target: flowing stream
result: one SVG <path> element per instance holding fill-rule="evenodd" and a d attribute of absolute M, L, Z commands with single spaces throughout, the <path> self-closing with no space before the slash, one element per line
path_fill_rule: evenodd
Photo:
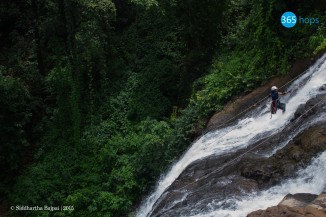
<path fill-rule="evenodd" d="M 216 204 L 208 204 L 208 206 L 217 207 L 221 207 L 221 208 L 205 213 L 195 215 L 191 215 L 191 217 L 243 217 L 247 214 L 253 211 L 261 209 L 265 209 L 268 207 L 277 205 L 288 193 L 294 194 L 297 193 L 308 193 L 319 194 L 325 190 L 326 182 L 326 151 L 318 157 L 313 160 L 311 165 L 310 165 L 305 169 L 298 172 L 298 178 L 289 180 L 278 186 L 273 187 L 265 191 L 260 192 L 241 198 L 228 198 L 222 201 L 212 201 Z M 223 208 L 222 203 L 228 203 L 233 205 L 227 208 Z"/>
<path fill-rule="evenodd" d="M 326 53 L 302 75 L 286 89 L 292 91 L 280 99 L 288 104 L 285 114 L 280 111 L 270 119 L 269 107 L 270 101 L 267 100 L 233 124 L 227 127 L 210 132 L 204 135 L 194 142 L 191 147 L 171 168 L 159 181 L 154 192 L 147 198 L 143 202 L 137 212 L 137 217 L 145 217 L 150 215 L 155 203 L 166 190 L 191 163 L 197 160 L 213 155 L 221 155 L 236 151 L 249 146 L 262 139 L 267 138 L 281 131 L 289 124 L 293 115 L 300 105 L 304 104 L 319 93 L 319 88 L 326 83 Z M 201 217 L 219 216 L 224 217 L 237 217 L 244 216 L 248 213 L 258 209 L 263 209 L 275 205 L 288 193 L 304 192 L 311 193 L 319 193 L 325 189 L 326 171 L 326 153 L 322 153 L 318 158 L 314 159 L 313 163 L 304 170 L 298 172 L 298 178 L 286 182 L 278 186 L 273 187 L 266 191 L 257 193 L 244 198 L 229 198 L 225 200 L 232 200 L 233 207 L 223 208 L 217 204 L 224 201 L 212 201 L 216 204 L 206 204 L 213 207 L 211 212 L 196 214 L 192 216 Z M 320 116 L 319 119 L 324 118 L 326 116 Z M 270 152 L 275 154 L 275 149 Z"/>

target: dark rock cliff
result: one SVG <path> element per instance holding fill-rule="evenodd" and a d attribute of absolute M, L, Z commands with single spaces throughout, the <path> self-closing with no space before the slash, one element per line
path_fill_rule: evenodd
<path fill-rule="evenodd" d="M 297 170 L 304 167 L 319 153 L 326 150 L 326 120 L 323 120 L 318 123 L 306 128 L 297 135 L 289 139 L 288 135 L 295 135 L 296 130 L 304 124 L 312 121 L 313 117 L 323 111 L 326 105 L 326 94 L 324 90 L 320 90 L 320 94 L 309 100 L 306 104 L 299 107 L 291 120 L 291 125 L 272 137 L 268 141 L 261 144 L 254 144 L 249 147 L 221 156 L 211 156 L 194 162 L 186 168 L 178 178 L 165 192 L 156 203 L 150 216 L 170 217 L 173 216 L 189 216 L 194 214 L 186 207 L 193 206 L 201 212 L 209 211 L 207 204 L 214 200 L 218 201 L 228 197 L 240 197 L 254 191 L 268 188 L 277 184 L 282 180 L 289 178 L 294 177 Z M 280 149 L 270 156 L 264 154 L 276 149 Z M 288 142 L 282 147 L 277 147 L 286 140 Z M 230 206 L 228 203 L 220 206 Z"/>

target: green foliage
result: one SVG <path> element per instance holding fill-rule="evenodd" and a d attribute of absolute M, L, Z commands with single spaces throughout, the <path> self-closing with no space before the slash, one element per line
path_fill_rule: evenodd
<path fill-rule="evenodd" d="M 0 185 L 0 193 L 3 195 L 8 193 L 8 189 L 12 181 L 12 174 L 17 173 L 25 151 L 27 151 L 29 145 L 27 140 L 25 131 L 26 125 L 31 115 L 28 103 L 30 96 L 27 90 L 19 81 L 12 77 L 2 75 L 2 71 L 6 69 L 1 67 L 0 76 L 0 152 L 0 169 L 2 172 L 0 176 L 2 182 Z"/>
<path fill-rule="evenodd" d="M 326 38 L 323 38 L 323 40 L 321 40 L 320 44 L 317 46 L 314 52 L 316 54 L 320 53 L 326 49 Z"/>
<path fill-rule="evenodd" d="M 263 0 L 258 1 L 231 1 L 228 13 L 233 20 L 229 20 L 228 34 L 222 40 L 224 45 L 222 54 L 217 55 L 211 66 L 210 73 L 196 83 L 199 89 L 193 96 L 191 102 L 193 106 L 198 106 L 205 112 L 216 111 L 233 96 L 251 90 L 276 74 L 285 74 L 290 68 L 290 63 L 295 57 L 304 56 L 308 53 L 317 53 L 323 50 L 324 30 L 323 24 L 317 28 L 313 26 L 307 25 L 285 31 L 278 21 L 276 22 L 275 17 L 279 17 L 283 9 L 283 2 L 276 1 L 267 3 Z M 321 13 L 308 13 L 302 10 L 300 14 L 315 15 L 322 19 Z M 308 46 L 304 46 L 308 41 Z"/>
<path fill-rule="evenodd" d="M 313 50 L 314 50 L 314 54 L 318 54 L 325 50 L 326 48 L 326 36 L 325 38 L 326 32 L 326 28 L 324 24 L 322 23 L 318 28 L 316 33 L 310 36 L 309 41 L 309 48 Z M 326 16 L 325 16 L 324 20 L 326 20 Z M 320 21 L 322 22 L 324 21 Z"/>
<path fill-rule="evenodd" d="M 148 8 L 152 6 L 156 6 L 158 5 L 158 1 L 154 0 L 130 0 L 131 2 L 145 7 Z"/>
<path fill-rule="evenodd" d="M 49 74 L 47 80 L 49 90 L 53 95 L 52 97 L 56 99 L 57 104 L 56 108 L 52 111 L 55 122 L 53 122 L 52 132 L 52 136 L 59 138 L 64 141 L 69 141 L 70 138 L 78 143 L 80 131 L 80 117 L 78 105 L 78 95 L 76 92 L 76 84 L 72 76 L 72 69 L 66 65 L 55 67 Z M 71 137 L 72 134 L 75 137 Z"/>
<path fill-rule="evenodd" d="M 125 134 L 118 134 L 107 140 L 102 140 L 102 135 L 97 133 L 103 127 L 96 127 L 96 132 L 92 129 L 88 130 L 79 146 L 73 148 L 66 144 L 62 144 L 51 151 L 42 154 L 42 159 L 41 163 L 32 166 L 28 172 L 29 176 L 24 176 L 20 178 L 12 198 L 13 203 L 18 204 L 24 203 L 33 205 L 42 204 L 66 204 L 74 207 L 74 211 L 69 212 L 65 212 L 64 216 L 122 216 L 128 213 L 133 203 L 139 196 L 139 194 L 147 189 L 152 185 L 160 173 L 166 169 L 170 162 L 166 159 L 172 158 L 171 151 L 174 149 L 169 142 L 173 132 L 170 126 L 166 122 L 147 119 L 136 126 Z M 34 189 L 29 195 L 25 194 L 25 189 Z M 31 216 L 42 216 L 42 213 L 32 213 Z M 84 158 L 78 158 L 81 154 Z"/>
<path fill-rule="evenodd" d="M 117 55 L 122 58 L 127 66 L 124 69 L 124 75 L 128 78 L 122 77 L 124 83 L 127 79 L 127 87 L 119 88 L 129 94 L 130 99 L 128 102 L 128 119 L 135 121 L 139 121 L 145 119 L 146 117 L 159 118 L 168 113 L 171 104 L 176 104 L 178 96 L 179 75 L 181 70 L 179 65 L 182 60 L 183 45 L 180 41 L 179 31 L 181 31 L 179 26 L 171 20 L 171 14 L 167 15 L 168 12 L 162 12 L 153 8 L 139 15 L 139 21 L 133 24 L 120 35 L 121 41 L 117 42 Z M 121 91 L 116 95 L 115 100 L 121 96 Z M 129 90 L 125 91 L 126 88 Z"/>

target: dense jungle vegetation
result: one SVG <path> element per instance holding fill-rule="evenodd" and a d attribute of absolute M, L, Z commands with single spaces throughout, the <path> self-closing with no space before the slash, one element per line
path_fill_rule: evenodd
<path fill-rule="evenodd" d="M 231 97 L 253 89 L 276 75 L 286 74 L 295 59 L 317 55 L 326 49 L 326 9 L 324 0 L 303 1 L 299 0 L 79 0 L 2 0 L 0 4 L 0 135 L 0 204 L 37 206 L 50 205 L 65 205 L 74 206 L 74 211 L 58 212 L 10 212 L 14 216 L 113 216 L 132 216 L 141 199 L 152 190 L 159 176 L 178 158 L 204 126 L 206 120 L 212 112 L 220 110 Z M 291 11 L 303 17 L 317 17 L 321 20 L 318 25 L 297 24 L 296 28 L 286 29 L 280 24 L 281 13 Z"/>

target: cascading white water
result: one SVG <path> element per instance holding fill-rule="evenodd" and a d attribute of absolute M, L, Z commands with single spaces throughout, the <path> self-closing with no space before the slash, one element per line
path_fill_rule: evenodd
<path fill-rule="evenodd" d="M 270 206 L 275 206 L 283 199 L 285 195 L 289 193 L 293 194 L 298 193 L 307 193 L 318 194 L 322 192 L 326 186 L 326 151 L 318 157 L 313 160 L 310 166 L 305 169 L 298 172 L 298 177 L 294 179 L 288 180 L 282 184 L 278 186 L 273 187 L 265 191 L 256 193 L 256 194 L 245 197 L 240 198 L 226 198 L 227 202 L 223 201 L 213 202 L 214 203 L 229 203 L 234 205 L 226 209 L 221 208 L 207 213 L 189 216 L 186 217 L 214 217 L 218 216 L 229 217 L 242 217 L 253 211 L 261 209 L 265 209 Z M 219 207 L 218 204 L 215 204 L 211 207 Z"/>
<path fill-rule="evenodd" d="M 169 172 L 163 177 L 159 181 L 154 193 L 149 196 L 142 204 L 137 213 L 137 217 L 145 217 L 150 213 L 154 204 L 162 194 L 175 180 L 188 165 L 197 160 L 212 155 L 222 155 L 248 146 L 257 141 L 256 136 L 261 134 L 263 138 L 268 137 L 280 131 L 288 124 L 294 113 L 300 105 L 317 95 L 319 87 L 326 83 L 326 54 L 325 54 L 299 78 L 288 88 L 292 91 L 292 95 L 284 97 L 281 101 L 287 102 L 287 110 L 283 115 L 280 111 L 270 119 L 270 114 L 268 111 L 270 101 L 266 100 L 263 104 L 268 106 L 263 110 L 261 106 L 256 108 L 254 112 L 234 125 L 205 134 L 191 146 L 191 147 L 175 165 L 173 165 Z"/>

